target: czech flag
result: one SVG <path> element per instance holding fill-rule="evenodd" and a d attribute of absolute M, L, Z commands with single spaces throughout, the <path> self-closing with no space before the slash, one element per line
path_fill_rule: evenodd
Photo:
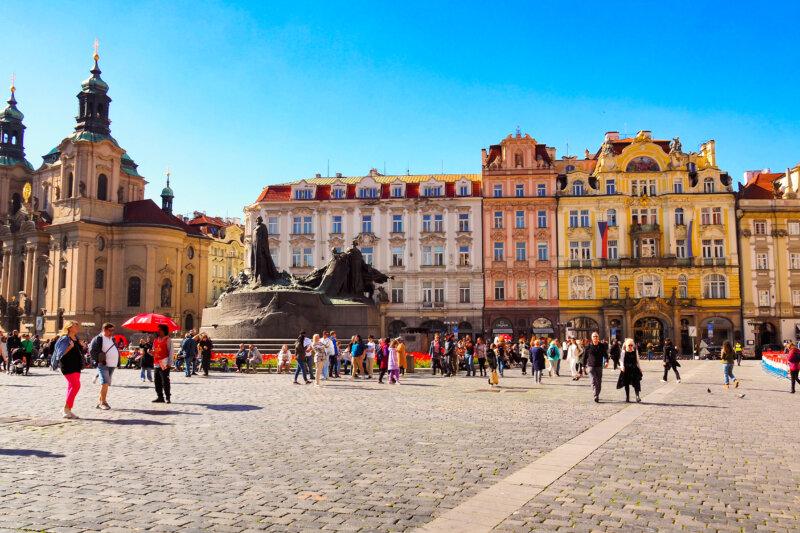
<path fill-rule="evenodd" d="M 597 256 L 603 259 L 607 259 L 608 241 L 608 221 L 598 221 L 598 228 L 599 234 Z"/>

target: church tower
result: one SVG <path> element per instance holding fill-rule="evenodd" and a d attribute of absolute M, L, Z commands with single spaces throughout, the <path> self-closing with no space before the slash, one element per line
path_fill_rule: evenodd
<path fill-rule="evenodd" d="M 109 108 L 111 100 L 107 93 L 109 87 L 100 77 L 101 71 L 98 64 L 99 58 L 97 41 L 95 41 L 94 68 L 90 71 L 91 76 L 83 82 L 81 92 L 76 96 L 79 100 L 79 113 L 76 119 L 77 123 L 75 131 L 81 133 L 85 132 L 110 136 Z"/>
<path fill-rule="evenodd" d="M 170 174 L 171 173 L 167 172 L 167 178 L 166 187 L 162 190 L 161 194 L 162 202 L 162 210 L 168 214 L 172 214 L 173 208 L 172 206 L 174 197 L 174 193 L 170 186 Z"/>
<path fill-rule="evenodd" d="M 24 143 L 24 135 L 25 127 L 23 123 L 24 116 L 17 107 L 17 102 L 15 96 L 16 89 L 13 78 L 10 90 L 10 97 L 5 108 L 0 113 L 0 217 L 16 213 L 22 207 L 22 190 L 25 183 L 29 181 L 33 168 L 25 158 Z"/>

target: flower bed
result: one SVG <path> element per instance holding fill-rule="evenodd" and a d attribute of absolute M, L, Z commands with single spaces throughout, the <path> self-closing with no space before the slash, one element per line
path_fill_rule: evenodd
<path fill-rule="evenodd" d="M 783 352 L 769 351 L 762 352 L 762 367 L 765 371 L 778 377 L 788 378 L 788 365 L 787 356 Z"/>

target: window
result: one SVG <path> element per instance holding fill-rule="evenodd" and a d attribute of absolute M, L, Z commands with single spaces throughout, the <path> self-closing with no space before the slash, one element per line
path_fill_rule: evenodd
<path fill-rule="evenodd" d="M 268 234 L 273 235 L 277 235 L 279 232 L 279 221 L 278 217 L 274 216 L 267 217 L 267 226 Z"/>
<path fill-rule="evenodd" d="M 458 191 L 459 196 L 469 196 L 470 194 L 470 189 L 469 185 L 465 184 L 460 184 L 459 187 L 459 193 Z"/>
<path fill-rule="evenodd" d="M 789 255 L 789 268 L 792 270 L 800 270 L 800 253 L 792 252 Z"/>
<path fill-rule="evenodd" d="M 401 282 L 397 282 L 392 285 L 391 290 L 391 303 L 404 303 L 404 284 Z"/>
<path fill-rule="evenodd" d="M 495 300 L 500 301 L 505 300 L 505 285 L 503 280 L 496 280 L 494 286 L 494 296 Z"/>
<path fill-rule="evenodd" d="M 617 275 L 613 275 L 609 277 L 609 298 L 614 299 L 619 299 L 619 280 Z"/>
<path fill-rule="evenodd" d="M 547 226 L 547 215 L 546 211 L 540 210 L 538 211 L 537 212 L 537 227 L 540 228 L 546 228 Z"/>
<path fill-rule="evenodd" d="M 95 272 L 95 276 L 94 289 L 104 289 L 104 269 L 98 268 Z"/>
<path fill-rule="evenodd" d="M 442 185 L 426 185 L 423 189 L 423 196 L 428 197 L 438 197 L 442 196 Z"/>
<path fill-rule="evenodd" d="M 401 185 L 393 185 L 391 191 L 391 196 L 394 198 L 401 198 L 403 195 L 403 186 Z"/>
<path fill-rule="evenodd" d="M 304 216 L 302 217 L 298 216 L 293 218 L 293 227 L 292 234 L 312 234 L 312 216 Z"/>
<path fill-rule="evenodd" d="M 523 162 L 523 154 L 519 153 L 515 153 L 514 156 L 515 168 L 519 168 L 523 167 L 524 163 Z"/>
<path fill-rule="evenodd" d="M 577 241 L 570 241 L 569 246 L 569 258 L 571 261 L 575 261 L 579 260 L 580 256 L 580 243 Z"/>
<path fill-rule="evenodd" d="M 618 240 L 609 240 L 607 243 L 607 258 L 613 260 L 618 259 Z"/>
<path fill-rule="evenodd" d="M 422 262 L 423 266 L 444 266 L 444 246 L 423 246 L 422 251 Z"/>
<path fill-rule="evenodd" d="M 493 227 L 496 229 L 502 229 L 504 226 L 504 216 L 502 211 L 495 211 L 493 217 Z"/>
<path fill-rule="evenodd" d="M 542 197 L 547 196 L 547 189 L 546 184 L 537 184 L 537 196 Z"/>
<path fill-rule="evenodd" d="M 770 291 L 767 289 L 759 289 L 758 292 L 758 305 L 762 307 L 770 307 Z"/>
<path fill-rule="evenodd" d="M 709 299 L 722 299 L 726 297 L 726 278 L 720 274 L 710 274 L 703 279 L 703 297 Z"/>
<path fill-rule="evenodd" d="M 432 215 L 428 214 L 424 214 L 422 218 L 422 231 L 425 232 L 431 232 L 432 230 Z"/>
<path fill-rule="evenodd" d="M 127 296 L 127 303 L 128 307 L 140 307 L 141 282 L 141 278 L 134 276 L 128 279 Z M 62 271 L 66 272 L 66 268 Z"/>
<path fill-rule="evenodd" d="M 373 247 L 361 247 L 360 250 L 363 256 L 364 262 L 369 265 L 373 265 L 373 255 L 374 251 Z"/>
<path fill-rule="evenodd" d="M 617 219 L 616 210 L 614 209 L 609 209 L 606 213 L 606 217 L 607 223 L 609 227 L 613 227 L 617 226 Z"/>
<path fill-rule="evenodd" d="M 292 254 L 291 267 L 298 268 L 302 266 L 302 250 L 298 248 L 292 248 Z"/>
<path fill-rule="evenodd" d="M 673 183 L 673 192 L 677 194 L 682 194 L 683 192 L 683 183 L 681 179 L 675 179 Z"/>
<path fill-rule="evenodd" d="M 578 180 L 573 183 L 572 190 L 572 195 L 577 196 L 581 196 L 585 194 L 584 184 L 582 181 Z"/>
<path fill-rule="evenodd" d="M 715 186 L 714 179 L 710 177 L 708 177 L 704 179 L 703 187 L 704 193 L 714 193 L 715 191 Z"/>
<path fill-rule="evenodd" d="M 394 267 L 404 267 L 404 247 L 391 247 L 391 265 Z"/>
<path fill-rule="evenodd" d="M 188 294 L 194 293 L 194 276 L 192 273 L 188 273 L 186 279 L 186 293 L 190 293 Z"/>
<path fill-rule="evenodd" d="M 589 210 L 581 210 L 580 213 L 580 226 L 583 227 L 588 227 L 590 226 L 589 219 Z"/>
<path fill-rule="evenodd" d="M 515 242 L 515 255 L 516 261 L 527 261 L 527 253 L 526 242 Z"/>
<path fill-rule="evenodd" d="M 98 176 L 97 193 L 97 198 L 104 201 L 108 200 L 107 187 L 108 189 L 108 180 L 105 174 L 101 174 Z"/>
<path fill-rule="evenodd" d="M 374 199 L 379 197 L 379 188 L 375 187 L 366 187 L 359 189 L 358 196 L 363 199 Z"/>
<path fill-rule="evenodd" d="M 608 195 L 612 195 L 616 194 L 616 185 L 615 180 L 614 178 L 610 178 L 606 180 L 606 194 Z"/>
<path fill-rule="evenodd" d="M 645 274 L 636 279 L 636 292 L 638 298 L 647 297 L 657 297 L 661 296 L 661 288 L 662 286 L 660 277 L 652 274 Z"/>
<path fill-rule="evenodd" d="M 434 246 L 433 251 L 434 266 L 444 266 L 444 246 Z"/>
<path fill-rule="evenodd" d="M 755 235 L 762 235 L 762 236 L 767 234 L 766 227 L 766 221 L 760 220 L 756 220 L 758 221 L 754 221 L 753 226 Z"/>
<path fill-rule="evenodd" d="M 568 224 L 570 228 L 573 228 L 578 227 L 578 223 L 579 219 L 577 210 L 570 210 L 569 213 L 569 222 Z"/>
<path fill-rule="evenodd" d="M 645 258 L 656 257 L 657 253 L 656 244 L 656 240 L 653 238 L 644 238 L 640 240 L 641 246 L 641 257 Z"/>
<path fill-rule="evenodd" d="M 678 298 L 688 298 L 688 280 L 686 275 L 682 274 L 678 276 Z"/>
<path fill-rule="evenodd" d="M 372 215 L 362 215 L 361 222 L 361 233 L 372 233 Z"/>
<path fill-rule="evenodd" d="M 515 228 L 520 229 L 526 228 L 525 227 L 525 215 L 524 211 L 516 211 L 515 214 Z"/>
<path fill-rule="evenodd" d="M 422 266 L 433 266 L 433 248 L 430 246 L 422 246 Z"/>
<path fill-rule="evenodd" d="M 583 241 L 580 243 L 581 247 L 581 260 L 591 260 L 591 241 Z"/>
<path fill-rule="evenodd" d="M 767 253 L 760 252 L 756 254 L 756 270 L 768 270 L 768 257 Z"/>
<path fill-rule="evenodd" d="M 468 245 L 459 246 L 459 266 L 470 266 L 470 249 Z"/>
<path fill-rule="evenodd" d="M 685 239 L 676 240 L 676 258 L 687 258 L 687 247 Z"/>
<path fill-rule="evenodd" d="M 800 306 L 800 290 L 796 289 L 792 289 L 792 305 L 795 306 Z"/>
<path fill-rule="evenodd" d="M 393 214 L 392 217 L 392 232 L 397 233 L 404 233 L 403 214 Z"/>
<path fill-rule="evenodd" d="M 434 287 L 434 307 L 442 307 L 444 303 L 445 299 L 445 291 L 444 282 L 435 282 Z"/>
<path fill-rule="evenodd" d="M 435 214 L 434 217 L 434 231 L 437 232 L 442 232 L 444 231 L 443 226 L 443 215 L 441 214 Z"/>
<path fill-rule="evenodd" d="M 657 217 L 658 213 L 656 208 L 634 208 L 631 209 L 632 217 L 632 223 L 636 225 L 637 224 L 647 225 L 648 224 L 657 224 Z"/>
<path fill-rule="evenodd" d="M 333 199 L 344 199 L 346 195 L 346 189 L 341 187 L 337 187 L 332 189 L 332 193 L 331 194 Z"/>
<path fill-rule="evenodd" d="M 677 208 L 676 207 L 674 216 L 675 224 L 676 226 L 680 226 L 685 225 L 684 212 L 683 208 Z"/>
<path fill-rule="evenodd" d="M 331 234 L 343 234 L 343 224 L 341 215 L 333 215 L 331 225 Z"/>
<path fill-rule="evenodd" d="M 548 243 L 537 243 L 537 259 L 540 261 L 549 261 L 549 256 Z"/>
<path fill-rule="evenodd" d="M 494 261 L 504 261 L 504 242 L 495 242 L 493 247 L 494 255 Z"/>
<path fill-rule="evenodd" d="M 502 197 L 503 195 L 502 184 L 495 184 L 493 187 L 493 197 L 498 198 Z"/>
<path fill-rule="evenodd" d="M 423 307 L 432 307 L 433 303 L 433 283 L 429 281 L 422 281 L 422 301 Z"/>
<path fill-rule="evenodd" d="M 524 197 L 525 195 L 524 184 L 516 184 L 515 187 L 515 196 L 518 197 Z"/>
<path fill-rule="evenodd" d="M 312 200 L 312 189 L 304 188 L 295 190 L 295 200 Z"/>
<path fill-rule="evenodd" d="M 458 213 L 458 232 L 470 232 L 470 213 Z"/>
<path fill-rule="evenodd" d="M 459 284 L 459 303 L 470 303 L 471 299 L 471 289 L 469 281 L 460 281 Z"/>
<path fill-rule="evenodd" d="M 800 221 L 789 221 L 787 224 L 787 230 L 789 235 L 800 235 Z"/>

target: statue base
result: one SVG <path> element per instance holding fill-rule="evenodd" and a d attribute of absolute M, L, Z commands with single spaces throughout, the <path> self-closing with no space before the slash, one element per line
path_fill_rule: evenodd
<path fill-rule="evenodd" d="M 303 330 L 309 335 L 334 330 L 342 340 L 358 333 L 364 337 L 370 334 L 378 336 L 380 332 L 380 312 L 374 303 L 331 298 L 317 292 L 267 287 L 233 291 L 223 296 L 214 307 L 203 309 L 201 332 L 207 333 L 212 339 L 293 339 Z"/>

